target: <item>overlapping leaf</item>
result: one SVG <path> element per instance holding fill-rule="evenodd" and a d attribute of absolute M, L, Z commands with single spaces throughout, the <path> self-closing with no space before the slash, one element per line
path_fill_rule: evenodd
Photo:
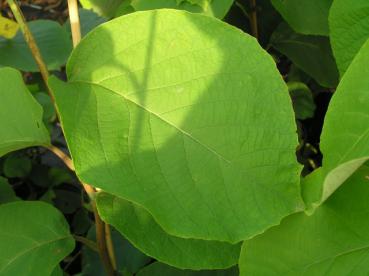
<path fill-rule="evenodd" d="M 303 213 L 293 215 L 283 220 L 282 224 L 251 240 L 244 243 L 240 259 L 240 267 L 241 275 L 307 275 L 322 276 L 367 275 L 369 271 L 369 222 L 368 218 L 369 206 L 369 170 L 368 166 L 364 166 L 349 179 L 345 183 L 338 191 L 321 206 L 317 210 L 312 216 L 308 216 Z"/>
<path fill-rule="evenodd" d="M 50 205 L 40 202 L 30 202 L 19 201 L 0 205 L 0 219 L 1 223 L 0 232 L 0 242 L 1 246 L 0 255 L 0 275 L 30 275 L 49 276 L 60 261 L 70 253 L 74 247 L 74 242 L 73 238 L 69 232 L 69 226 L 60 212 Z"/>
<path fill-rule="evenodd" d="M 369 40 L 363 47 L 350 66 L 340 83 L 332 99 L 327 112 L 322 133 L 320 146 L 323 154 L 323 166 L 306 179 L 303 186 L 303 191 L 305 199 L 309 206 L 313 207 L 318 205 L 326 199 L 357 169 L 369 158 L 369 124 L 368 120 L 369 114 L 369 69 L 367 65 L 369 64 Z"/>
<path fill-rule="evenodd" d="M 280 12 L 283 17 L 295 31 L 302 34 L 311 35 L 323 35 L 328 36 L 329 32 L 328 23 L 328 18 L 329 10 L 333 1 L 334 0 L 272 0 L 274 7 Z"/>
<path fill-rule="evenodd" d="M 331 8 L 329 16 L 330 37 L 333 50 L 341 76 L 345 73 L 350 64 L 363 45 L 369 37 L 369 1 L 365 0 L 335 0 Z"/>
<path fill-rule="evenodd" d="M 285 216 L 300 209 L 299 182 L 300 167 L 294 155 L 297 142 L 293 111 L 286 86 L 279 74 L 271 57 L 261 49 L 255 39 L 213 18 L 174 10 L 160 10 L 136 13 L 114 20 L 97 28 L 86 37 L 75 50 L 67 66 L 69 83 L 64 83 L 54 78 L 49 82 L 54 91 L 66 137 L 79 177 L 84 181 L 142 206 L 152 214 L 154 218 L 167 233 L 179 237 L 226 241 L 235 243 L 253 236 L 276 224 Z"/>
<path fill-rule="evenodd" d="M 21 74 L 16 70 L 9 68 L 0 68 L 0 146 L 0 156 L 15 150 L 27 147 L 39 145 L 49 145 L 49 136 L 42 120 L 42 108 L 32 96 L 23 82 Z"/>
<path fill-rule="evenodd" d="M 238 271 L 237 267 L 233 267 L 229 269 L 225 270 L 204 270 L 200 271 L 184 270 L 177 269 L 159 262 L 155 262 L 141 270 L 141 271 L 137 273 L 137 276 L 174 276 L 172 275 L 179 276 L 238 276 Z"/>
<path fill-rule="evenodd" d="M 68 57 L 72 49 L 72 43 L 68 33 L 67 33 L 65 29 L 56 22 L 48 20 L 36 20 L 28 23 L 28 25 L 39 47 L 43 58 L 49 70 L 57 70 L 66 63 Z M 21 32 L 19 30 L 15 37 L 11 39 L 0 38 L 0 65 L 13 67 L 25 71 L 37 72 L 39 69 L 36 64 L 27 44 Z"/>
<path fill-rule="evenodd" d="M 223 242 L 188 239 L 184 239 L 169 235 L 157 224 L 149 213 L 145 209 L 127 201 L 108 194 L 100 194 L 97 199 L 97 205 L 99 213 L 104 221 L 112 225 L 118 230 L 138 248 L 143 252 L 162 262 L 167 263 L 173 266 L 188 269 L 215 269 L 226 268 L 235 265 L 238 261 L 240 250 L 240 244 L 233 245 Z"/>
<path fill-rule="evenodd" d="M 191 12 L 200 13 L 220 18 L 223 18 L 227 13 L 235 0 L 158 0 L 154 1 L 150 0 L 131 0 L 131 6 L 137 11 L 138 11 L 167 8 L 176 9 L 186 10 Z"/>
<path fill-rule="evenodd" d="M 287 24 L 282 23 L 273 34 L 270 42 L 273 47 L 280 52 L 285 55 L 298 67 L 316 80 L 321 85 L 325 87 L 336 87 L 338 83 L 339 75 L 337 68 L 331 49 L 328 37 L 319 36 L 303 35 L 294 32 Z"/>

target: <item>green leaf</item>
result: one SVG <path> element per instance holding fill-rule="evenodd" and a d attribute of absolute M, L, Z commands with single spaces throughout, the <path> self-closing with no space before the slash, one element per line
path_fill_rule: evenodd
<path fill-rule="evenodd" d="M 343 76 L 352 61 L 363 45 L 369 37 L 369 1 L 365 0 L 335 0 L 331 8 L 329 16 L 330 36 L 333 51 L 341 76 Z"/>
<path fill-rule="evenodd" d="M 0 205 L 0 219 L 1 223 L 0 232 L 0 242 L 1 246 L 0 257 L 0 275 L 28 275 L 49 276 L 52 272 L 58 263 L 72 251 L 74 247 L 74 241 L 69 232 L 69 226 L 59 211 L 50 205 L 40 202 L 31 202 L 19 201 Z"/>
<path fill-rule="evenodd" d="M 240 244 L 234 245 L 222 242 L 188 239 L 184 239 L 169 235 L 158 225 L 150 214 L 146 210 L 123 199 L 105 193 L 99 195 L 97 199 L 97 206 L 102 219 L 107 223 L 112 225 L 118 230 L 139 249 L 146 254 L 164 263 L 177 267 L 185 269 L 216 269 L 229 267 L 237 263 L 240 250 Z"/>
<path fill-rule="evenodd" d="M 8 203 L 9 202 L 18 201 L 19 199 L 16 195 L 14 191 L 8 182 L 6 178 L 0 176 L 0 204 Z"/>
<path fill-rule="evenodd" d="M 9 178 L 20 177 L 18 178 L 26 177 L 31 171 L 32 167 L 32 163 L 30 159 L 26 156 L 17 154 L 18 153 L 15 153 L 8 156 L 7 157 L 4 162 L 3 168 L 4 172 L 4 175 Z"/>
<path fill-rule="evenodd" d="M 111 233 L 112 239 L 114 246 L 114 251 L 117 263 L 117 270 L 123 275 L 132 275 L 136 273 L 143 267 L 152 261 L 152 259 L 141 252 L 137 249 L 131 244 L 117 231 L 113 228 L 111 228 Z M 83 263 L 82 274 L 90 276 L 100 276 L 105 274 L 105 270 L 101 261 L 98 253 L 85 246 L 83 248 L 83 257 L 82 261 Z M 96 240 L 96 230 L 93 226 L 88 233 L 87 238 L 91 240 Z"/>
<path fill-rule="evenodd" d="M 341 81 L 329 105 L 320 141 L 320 148 L 323 154 L 323 166 L 306 178 L 303 184 L 303 190 L 304 198 L 309 207 L 314 207 L 319 205 L 326 199 L 357 169 L 365 162 L 369 159 L 369 126 L 368 122 L 369 110 L 369 71 L 367 67 L 369 63 L 369 40 L 363 47 L 348 69 Z"/>
<path fill-rule="evenodd" d="M 325 276 L 368 275 L 369 271 L 369 222 L 368 218 L 369 206 L 369 166 L 364 166 L 349 179 L 345 183 L 336 193 L 317 209 L 313 216 L 308 216 L 303 213 L 292 215 L 283 220 L 280 226 L 274 227 L 263 234 L 244 243 L 239 263 L 241 275 L 284 275 L 288 276 L 303 275 Z"/>
<path fill-rule="evenodd" d="M 278 223 L 283 217 L 300 209 L 299 178 L 300 168 L 294 155 L 297 144 L 296 127 L 288 90 L 279 73 L 272 58 L 262 49 L 254 38 L 218 20 L 205 16 L 174 10 L 159 10 L 137 13 L 122 17 L 100 26 L 90 33 L 74 51 L 67 67 L 69 83 L 64 83 L 53 77 L 49 82 L 54 91 L 67 141 L 80 179 L 113 194 L 138 204 L 148 210 L 167 233 L 177 237 L 226 241 L 235 243 L 253 236 Z"/>
<path fill-rule="evenodd" d="M 150 0 L 131 0 L 131 6 L 137 11 L 149 10 L 158 9 L 175 9 L 186 10 L 190 12 L 198 13 L 202 13 L 206 15 L 213 16 L 219 18 L 223 18 L 227 13 L 233 4 L 234 0 L 158 0 L 154 1 Z"/>
<path fill-rule="evenodd" d="M 55 21 L 45 20 L 36 20 L 28 23 L 28 25 L 40 49 L 43 58 L 49 70 L 59 70 L 61 66 L 65 65 L 68 57 L 72 49 L 72 45 L 70 37 L 66 30 Z M 17 34 L 13 39 L 9 40 L 0 37 L 0 65 L 13 67 L 25 71 L 38 72 L 39 70 L 21 32 L 19 30 Z"/>
<path fill-rule="evenodd" d="M 312 94 L 308 86 L 303 83 L 299 82 L 291 82 L 287 83 L 292 101 L 295 113 L 297 119 L 303 120 L 314 117 L 315 108 L 316 108 Z"/>
<path fill-rule="evenodd" d="M 0 96 L 1 100 L 0 105 L 0 123 L 2 131 L 0 133 L 0 157 L 9 152 L 28 147 L 39 145 L 48 145 L 50 142 L 48 133 L 42 121 L 42 108 L 32 96 L 27 89 L 19 72 L 10 68 L 0 68 Z"/>
<path fill-rule="evenodd" d="M 80 8 L 79 11 L 80 22 L 81 32 L 82 37 L 83 37 L 93 29 L 99 25 L 106 22 L 106 18 L 102 17 L 101 17 L 96 13 L 94 11 Z M 69 33 L 71 33 L 70 20 L 69 22 L 69 18 L 63 26 Z"/>
<path fill-rule="evenodd" d="M 147 266 L 138 273 L 137 272 L 137 276 L 193 276 L 238 276 L 238 271 L 237 267 L 233 267 L 229 269 L 225 270 L 207 270 L 201 271 L 181 270 L 175 268 L 159 262 L 156 262 L 148 266 Z"/>
<path fill-rule="evenodd" d="M 339 76 L 328 38 L 321 36 L 308 36 L 295 33 L 287 24 L 282 23 L 273 34 L 270 42 L 273 47 L 281 53 L 285 55 L 298 67 L 316 80 L 321 85 L 325 87 L 337 87 Z"/>
<path fill-rule="evenodd" d="M 272 3 L 279 12 L 291 27 L 298 33 L 309 35 L 318 35 L 329 36 L 328 19 L 329 10 L 332 4 L 333 0 L 272 0 Z"/>
<path fill-rule="evenodd" d="M 128 0 L 80 0 L 81 6 L 85 9 L 90 9 L 94 11 L 96 13 L 107 18 L 110 18 L 114 16 L 118 7 L 124 2 Z"/>

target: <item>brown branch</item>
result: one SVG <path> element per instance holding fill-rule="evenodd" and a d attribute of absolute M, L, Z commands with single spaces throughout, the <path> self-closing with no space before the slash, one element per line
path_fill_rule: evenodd
<path fill-rule="evenodd" d="M 252 35 L 256 38 L 258 39 L 258 31 L 257 14 L 257 9 L 256 0 L 249 0 L 250 2 L 250 9 L 251 9 L 249 17 L 250 24 L 251 30 Z"/>

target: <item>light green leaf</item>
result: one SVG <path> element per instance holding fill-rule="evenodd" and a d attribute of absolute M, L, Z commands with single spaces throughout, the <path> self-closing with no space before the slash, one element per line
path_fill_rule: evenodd
<path fill-rule="evenodd" d="M 137 276 L 193 276 L 238 276 L 238 271 L 237 267 L 233 267 L 229 269 L 225 270 L 207 270 L 201 271 L 181 270 L 175 268 L 159 262 L 156 262 L 148 266 L 147 266 L 138 273 L 137 272 Z"/>
<path fill-rule="evenodd" d="M 296 118 L 302 120 L 306 119 L 311 118 L 314 116 L 315 108 L 316 108 L 312 94 L 308 86 L 303 83 L 299 82 L 288 82 L 287 85 L 289 89 L 290 95 L 291 96 Z"/>
<path fill-rule="evenodd" d="M 333 51 L 341 76 L 343 76 L 352 61 L 363 45 L 369 37 L 369 1 L 365 0 L 335 0 L 331 8 L 329 16 L 330 36 Z"/>
<path fill-rule="evenodd" d="M 272 3 L 279 12 L 291 27 L 298 33 L 309 35 L 320 35 L 329 36 L 328 19 L 329 10 L 332 4 L 333 0 L 272 0 Z"/>
<path fill-rule="evenodd" d="M 43 58 L 49 70 L 59 70 L 61 66 L 65 65 L 68 57 L 72 49 L 72 43 L 69 35 L 64 28 L 54 21 L 46 20 L 36 20 L 28 23 L 28 25 L 40 49 Z M 39 70 L 21 32 L 19 30 L 17 34 L 13 39 L 9 40 L 0 37 L 0 64 L 4 66 L 10 66 L 25 71 L 38 72 Z"/>
<path fill-rule="evenodd" d="M 116 11 L 121 4 L 128 0 L 80 0 L 80 2 L 83 8 L 92 10 L 98 14 L 103 16 L 109 18 L 113 17 L 115 15 Z"/>
<path fill-rule="evenodd" d="M 42 108 L 32 96 L 27 89 L 19 72 L 10 68 L 1 68 L 0 71 L 0 131 L 0 156 L 2 156 L 9 152 L 32 146 L 41 145 L 48 145 L 50 142 L 48 133 L 42 121 Z"/>
<path fill-rule="evenodd" d="M 303 213 L 292 215 L 283 220 L 280 226 L 274 227 L 263 234 L 244 243 L 239 263 L 241 275 L 280 275 L 293 276 L 297 275 L 332 276 L 361 275 L 369 275 L 369 222 L 368 218 L 369 206 L 369 168 L 364 166 L 342 185 L 340 189 L 320 207 L 316 211 L 313 216 L 308 216 Z"/>
<path fill-rule="evenodd" d="M 298 67 L 316 80 L 321 85 L 325 87 L 337 87 L 339 76 L 336 64 L 333 56 L 328 38 L 321 36 L 308 36 L 295 33 L 287 24 L 282 23 L 272 35 L 270 43 L 276 50 L 285 55 Z"/>
<path fill-rule="evenodd" d="M 0 219 L 1 223 L 0 232 L 0 242 L 1 246 L 0 255 L 0 275 L 28 275 L 49 276 L 52 272 L 58 263 L 72 251 L 74 247 L 74 241 L 69 231 L 69 227 L 66 221 L 60 212 L 50 205 L 40 202 L 31 202 L 19 201 L 0 205 Z"/>
<path fill-rule="evenodd" d="M 169 235 L 156 223 L 151 215 L 144 209 L 123 199 L 105 193 L 99 195 L 97 199 L 97 205 L 99 213 L 104 221 L 113 226 L 118 230 L 139 249 L 146 254 L 164 263 L 184 269 L 214 269 L 227 268 L 237 263 L 240 250 L 240 244 L 234 245 L 222 242 L 188 239 L 184 239 Z"/>
<path fill-rule="evenodd" d="M 323 166 L 306 178 L 303 184 L 303 189 L 304 198 L 309 207 L 314 207 L 320 204 L 326 199 L 357 169 L 365 162 L 369 159 L 369 125 L 368 121 L 369 113 L 369 69 L 367 65 L 369 62 L 369 40 L 363 47 L 348 69 L 340 83 L 329 105 L 323 128 L 321 137 L 320 148 L 323 154 Z"/>
<path fill-rule="evenodd" d="M 0 176 L 0 204 L 6 203 L 19 200 L 14 191 L 8 182 L 6 178 Z"/>
<path fill-rule="evenodd" d="M 300 167 L 295 158 L 297 138 L 293 112 L 287 88 L 275 66 L 273 59 L 262 49 L 254 38 L 218 20 L 205 16 L 174 10 L 160 10 L 136 13 L 114 20 L 95 29 L 76 48 L 67 66 L 69 83 L 64 83 L 54 78 L 49 81 L 54 91 L 67 141 L 80 179 L 113 194 L 138 204 L 148 210 L 167 233 L 177 237 L 226 241 L 235 243 L 253 236 L 278 223 L 285 216 L 300 209 L 299 180 Z"/>
<path fill-rule="evenodd" d="M 137 11 L 160 9 L 166 8 L 167 9 L 177 9 L 186 10 L 190 12 L 198 13 L 202 13 L 206 15 L 213 16 L 219 18 L 223 18 L 227 13 L 233 4 L 234 0 L 158 0 L 154 1 L 150 0 L 131 0 L 131 6 Z"/>

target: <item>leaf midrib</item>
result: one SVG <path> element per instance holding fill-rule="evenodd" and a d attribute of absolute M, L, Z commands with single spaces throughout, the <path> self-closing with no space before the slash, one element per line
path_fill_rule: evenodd
<path fill-rule="evenodd" d="M 80 83 L 99 87 L 111 92 L 115 94 L 129 102 L 132 103 L 147 112 L 153 115 L 157 118 L 174 128 L 178 130 L 180 132 L 185 136 L 189 138 L 193 141 L 212 153 L 230 165 L 231 161 L 210 147 L 204 144 L 199 140 L 183 129 L 175 125 L 158 114 L 146 108 L 146 107 L 139 103 L 118 92 L 104 86 L 100 84 L 95 83 L 82 80 L 75 80 L 70 82 L 71 83 Z"/>

